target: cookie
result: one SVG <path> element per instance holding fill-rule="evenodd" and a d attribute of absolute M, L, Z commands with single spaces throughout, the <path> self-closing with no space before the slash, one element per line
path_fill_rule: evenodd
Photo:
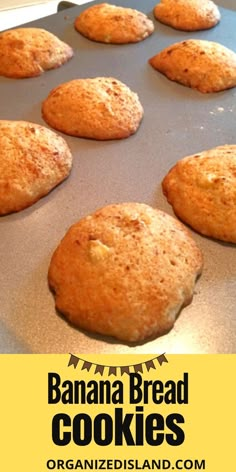
<path fill-rule="evenodd" d="M 75 26 L 76 30 L 89 39 L 97 42 L 118 44 L 135 43 L 144 40 L 154 32 L 154 23 L 143 13 L 134 9 L 102 3 L 97 5 L 92 6 L 83 11 L 75 20 Z"/>
<path fill-rule="evenodd" d="M 219 92 L 236 86 L 236 54 L 231 50 L 218 43 L 205 40 L 192 39 L 170 45 L 149 60 L 150 64 L 169 79 L 197 90 L 203 93 Z"/>
<path fill-rule="evenodd" d="M 73 55 L 73 51 L 71 47 L 49 32 L 43 29 L 37 28 L 17 28 L 0 33 L 0 75 L 11 78 L 26 78 L 38 76 L 47 70 L 56 68 L 60 66 L 70 59 Z"/>
<path fill-rule="evenodd" d="M 124 84 L 116 79 L 108 77 L 99 77 L 90 79 L 76 79 L 60 85 L 52 90 L 42 104 L 42 114 L 45 121 L 52 127 L 69 135 L 100 140 L 106 140 L 126 138 L 136 132 L 140 124 L 143 114 L 143 109 L 137 94 L 133 92 Z"/>
<path fill-rule="evenodd" d="M 82 219 L 70 228 L 52 256 L 48 274 L 49 285 L 54 292 L 56 307 L 72 324 L 88 331 L 111 336 L 126 342 L 138 342 L 164 334 L 172 328 L 177 316 L 182 308 L 191 302 L 196 279 L 202 271 L 202 254 L 184 226 L 174 218 L 145 204 L 135 203 L 124 203 L 109 205 Z"/>
<path fill-rule="evenodd" d="M 210 29 L 219 23 L 221 17 L 220 12 L 216 4 L 210 0 L 162 0 L 154 8 L 154 17 L 161 22 L 178 30 L 189 31 L 194 31 Z"/>
<path fill-rule="evenodd" d="M 179 218 L 201 234 L 224 241 L 236 243 L 236 145 L 224 145 L 194 155 L 188 156 L 180 160 L 169 172 L 162 182 L 163 191 L 168 201 L 172 206 L 176 214 Z"/>
<path fill-rule="evenodd" d="M 31 205 L 49 192 L 70 174 L 72 163 L 72 155 L 64 139 L 52 131 L 42 126 L 36 124 L 23 121 L 14 121 L 0 120 L 0 216 L 13 212 L 19 211 Z"/>

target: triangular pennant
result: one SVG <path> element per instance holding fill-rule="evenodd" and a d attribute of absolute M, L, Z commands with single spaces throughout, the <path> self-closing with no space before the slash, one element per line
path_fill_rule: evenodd
<path fill-rule="evenodd" d="M 164 354 L 163 354 L 159 356 L 158 355 L 157 360 L 160 366 L 164 363 L 168 363 L 168 361 Z"/>
<path fill-rule="evenodd" d="M 138 364 L 134 365 L 134 370 L 137 374 L 139 372 L 143 373 L 143 368 L 142 364 Z"/>
<path fill-rule="evenodd" d="M 102 365 L 97 364 L 96 366 L 95 373 L 95 374 L 100 373 L 102 376 L 103 374 L 103 372 L 105 367 Z"/>
<path fill-rule="evenodd" d="M 121 375 L 123 375 L 125 373 L 129 374 L 130 370 L 129 366 L 122 366 L 121 368 L 120 366 Z"/>
<path fill-rule="evenodd" d="M 154 360 L 148 360 L 150 361 L 146 361 L 145 364 L 147 371 L 149 371 L 151 369 L 155 369 L 155 365 L 153 361 Z"/>
<path fill-rule="evenodd" d="M 68 367 L 72 365 L 75 367 L 73 368 L 76 368 L 79 362 L 79 358 L 72 354 L 70 354 L 70 358 L 68 363 Z"/>
<path fill-rule="evenodd" d="M 83 366 L 82 365 L 81 370 L 85 370 L 89 372 L 90 368 L 91 370 L 92 363 L 88 362 L 89 361 L 84 361 Z"/>
<path fill-rule="evenodd" d="M 116 375 L 116 369 L 118 369 L 114 366 L 110 366 L 109 369 L 108 375 L 110 376 L 111 375 Z"/>

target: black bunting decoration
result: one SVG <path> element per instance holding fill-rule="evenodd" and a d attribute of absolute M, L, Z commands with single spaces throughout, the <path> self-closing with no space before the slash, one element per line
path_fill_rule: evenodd
<path fill-rule="evenodd" d="M 85 370 L 89 372 L 93 366 L 95 370 L 94 373 L 103 376 L 104 371 L 108 370 L 108 376 L 114 375 L 115 377 L 119 372 L 121 375 L 125 374 L 129 374 L 132 372 L 139 373 L 143 373 L 145 367 L 148 373 L 152 369 L 156 369 L 156 362 L 160 367 L 164 363 L 169 363 L 164 353 L 144 362 L 122 366 L 121 365 L 117 366 L 104 365 L 92 362 L 76 356 L 70 353 L 70 358 L 68 363 L 68 367 L 72 365 L 75 369 L 79 365 L 81 370 Z"/>

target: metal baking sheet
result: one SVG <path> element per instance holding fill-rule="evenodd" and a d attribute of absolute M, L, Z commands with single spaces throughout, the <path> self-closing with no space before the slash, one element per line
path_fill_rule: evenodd
<path fill-rule="evenodd" d="M 0 260 L 1 264 L 0 283 L 0 353 L 7 353 L 135 353 L 236 353 L 236 246 L 215 241 L 192 232 L 193 237 L 204 253 L 205 265 L 204 272 L 197 284 L 192 304 L 183 310 L 170 333 L 156 340 L 139 345 L 130 346 L 105 337 L 88 334 L 72 327 L 55 310 L 53 297 L 47 286 L 47 270 L 52 253 L 69 226 L 85 215 L 109 203 L 128 201 L 144 202 L 173 214 L 161 191 L 161 180 L 173 164 L 179 159 L 187 155 L 222 144 L 235 144 L 236 106 L 236 89 L 214 94 L 203 94 L 169 81 L 148 64 L 148 59 L 169 44 L 189 38 L 196 38 L 217 41 L 234 50 L 236 42 L 236 21 L 235 0 L 220 2 L 222 19 L 219 25 L 210 30 L 192 33 L 179 32 L 155 21 L 155 33 L 143 42 L 129 45 L 106 45 L 89 41 L 74 30 L 73 20 L 87 5 L 78 6 L 29 24 L 49 30 L 71 45 L 75 52 L 74 58 L 61 68 L 46 73 L 38 78 L 18 80 L 0 78 L 0 119 L 27 120 L 46 125 L 41 116 L 41 102 L 53 87 L 63 82 L 79 77 L 113 76 L 121 80 L 138 93 L 145 111 L 144 119 L 138 132 L 130 138 L 119 141 L 100 142 L 64 136 L 71 147 L 74 157 L 74 166 L 70 177 L 61 185 L 40 201 L 22 212 L 0 218 Z M 114 1 L 114 3 L 139 9 L 154 19 L 152 12 L 156 0 Z"/>

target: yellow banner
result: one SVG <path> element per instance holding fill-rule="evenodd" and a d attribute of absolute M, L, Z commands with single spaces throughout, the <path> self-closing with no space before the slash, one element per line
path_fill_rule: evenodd
<path fill-rule="evenodd" d="M 235 377 L 236 357 L 232 355 L 127 355 L 100 356 L 70 354 L 66 355 L 0 355 L 1 377 L 0 404 L 1 412 L 0 442 L 1 446 L 1 470 L 5 472 L 47 472 L 51 470 L 204 470 L 210 472 L 234 472 L 236 468 L 235 450 L 236 398 L 236 382 Z"/>

